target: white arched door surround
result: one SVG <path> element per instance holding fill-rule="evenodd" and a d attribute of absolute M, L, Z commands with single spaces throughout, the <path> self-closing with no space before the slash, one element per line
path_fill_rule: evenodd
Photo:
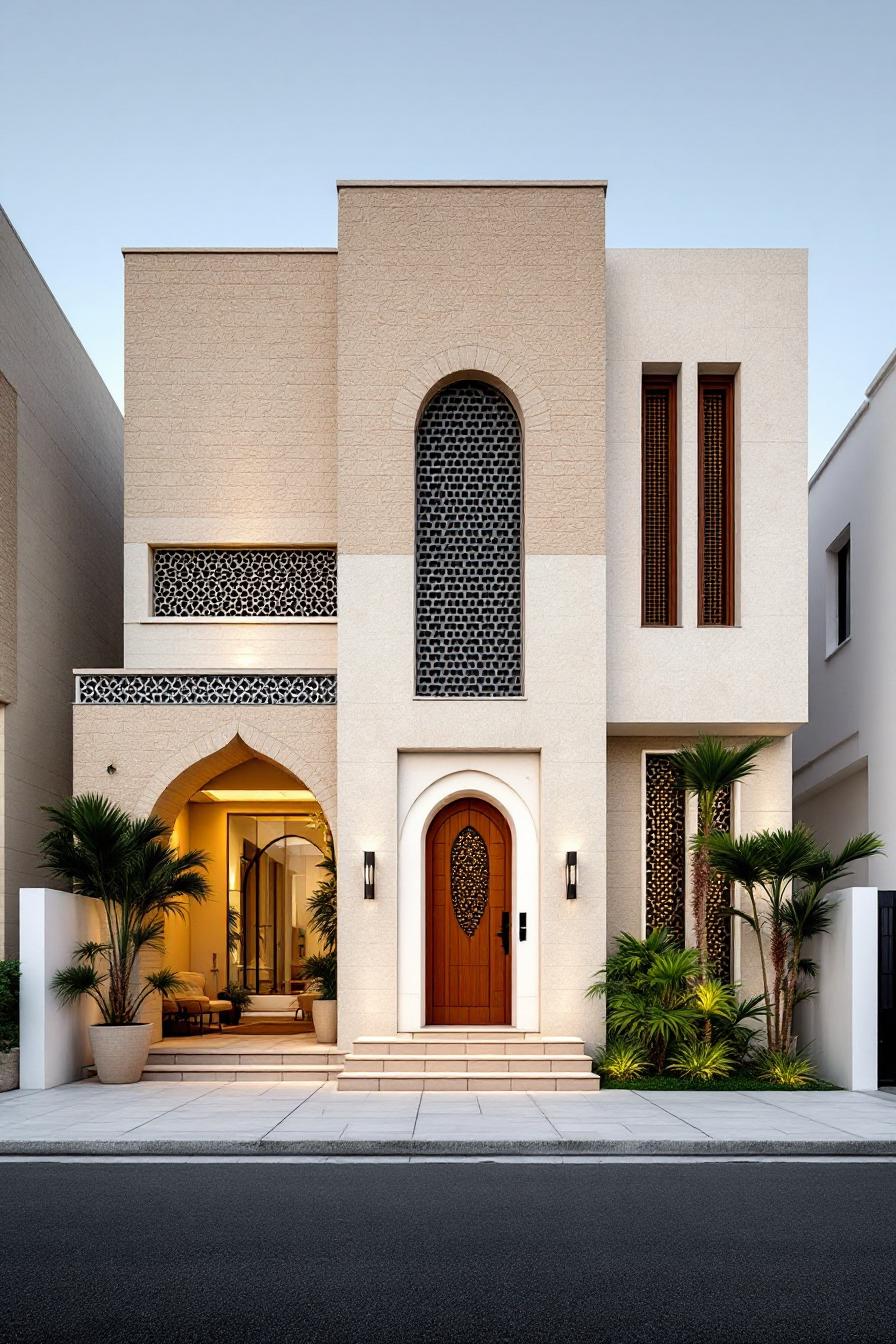
<path fill-rule="evenodd" d="M 418 1030 L 425 1025 L 425 848 L 428 825 L 444 805 L 459 797 L 477 797 L 492 803 L 508 819 L 513 841 L 513 908 L 512 1025 L 520 1030 L 539 1030 L 539 916 L 538 757 L 531 753 L 494 753 L 484 759 L 472 754 L 403 753 L 399 758 L 398 930 L 398 989 L 397 1023 L 399 1032 Z M 526 940 L 519 941 L 520 915 L 526 915 Z"/>

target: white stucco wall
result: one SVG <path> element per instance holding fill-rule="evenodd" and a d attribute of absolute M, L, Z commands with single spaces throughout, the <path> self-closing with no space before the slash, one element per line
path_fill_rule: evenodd
<path fill-rule="evenodd" d="M 806 719 L 806 668 L 807 256 L 803 250 L 741 249 L 607 249 L 607 391 L 608 721 L 611 731 L 662 731 L 686 724 L 730 731 L 791 728 Z M 736 372 L 735 403 L 736 626 L 728 628 L 697 627 L 697 372 Z M 679 370 L 679 509 L 680 627 L 641 628 L 641 390 L 642 372 Z"/>
<path fill-rule="evenodd" d="M 896 357 L 892 357 L 869 388 L 866 401 L 810 484 L 809 495 L 809 722 L 794 738 L 794 803 L 796 815 L 819 827 L 819 838 L 835 844 L 843 832 L 837 815 L 828 822 L 820 792 L 831 786 L 844 788 L 857 822 L 861 814 L 844 781 L 856 773 L 866 776 L 865 826 L 882 834 L 888 853 L 867 862 L 867 882 L 886 890 L 896 888 L 896 717 L 893 713 L 893 669 L 896 664 L 896 622 L 893 618 L 892 576 L 896 569 L 896 534 L 891 512 L 896 495 Z M 851 637 L 831 652 L 827 621 L 833 608 L 828 550 L 850 528 L 851 601 Z"/>
<path fill-rule="evenodd" d="M 92 1060 L 87 1027 L 101 1019 L 98 1008 L 87 998 L 74 1006 L 62 1006 L 50 986 L 56 971 L 71 964 L 73 949 L 81 942 L 103 938 L 100 902 L 85 897 L 46 888 L 23 888 L 20 893 L 21 964 L 20 1005 L 20 1086 L 24 1089 L 52 1088 L 79 1079 L 84 1066 Z"/>
<path fill-rule="evenodd" d="M 799 1047 L 808 1049 L 822 1078 L 851 1090 L 876 1090 L 878 1083 L 878 1021 L 877 990 L 878 897 L 876 888 L 854 887 L 830 893 L 832 916 L 829 932 L 807 943 L 805 955 L 818 963 L 819 971 L 815 984 L 816 994 L 798 1006 L 795 1021 Z"/>

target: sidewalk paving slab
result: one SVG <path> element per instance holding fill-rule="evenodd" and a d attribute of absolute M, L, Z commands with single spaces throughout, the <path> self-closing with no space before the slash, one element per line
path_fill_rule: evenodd
<path fill-rule="evenodd" d="M 105 1087 L 92 1079 L 45 1091 L 0 1094 L 0 1155 L 41 1156 L 166 1155 L 347 1157 L 546 1156 L 896 1156 L 896 1093 L 666 1092 L 613 1090 L 599 1093 L 338 1093 L 334 1083 L 147 1082 L 121 1088 Z"/>

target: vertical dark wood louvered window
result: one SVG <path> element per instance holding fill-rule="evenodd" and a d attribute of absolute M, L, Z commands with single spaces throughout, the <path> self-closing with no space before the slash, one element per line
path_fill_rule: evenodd
<path fill-rule="evenodd" d="M 642 379 L 642 624 L 665 626 L 677 624 L 677 435 L 676 376 L 649 376 Z"/>
<path fill-rule="evenodd" d="M 700 624 L 725 626 L 734 624 L 734 524 L 733 379 L 728 376 L 700 376 L 698 388 L 698 415 L 699 573 L 698 612 Z"/>

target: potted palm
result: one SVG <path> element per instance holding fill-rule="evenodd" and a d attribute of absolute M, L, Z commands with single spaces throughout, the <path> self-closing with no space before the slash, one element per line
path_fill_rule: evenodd
<path fill-rule="evenodd" d="M 240 1023 L 242 1012 L 251 1000 L 252 993 L 247 986 L 236 983 L 230 983 L 220 994 L 221 998 L 227 1000 L 231 1003 L 231 1009 L 220 1018 L 224 1024 L 234 1026 Z"/>
<path fill-rule="evenodd" d="M 19 1087 L 19 1027 L 18 1010 L 20 970 L 18 960 L 2 960 L 0 964 L 0 1093 Z"/>
<path fill-rule="evenodd" d="M 325 874 L 309 901 L 309 924 L 320 938 L 320 952 L 305 958 L 302 965 L 302 973 L 307 982 L 317 987 L 321 996 L 312 1002 L 312 1017 L 318 1042 L 322 1044 L 335 1044 L 337 1039 L 337 961 L 336 946 L 337 924 L 337 871 L 331 833 L 326 829 L 323 856 L 318 866 Z"/>
<path fill-rule="evenodd" d="M 86 997 L 97 1005 L 102 1021 L 88 1028 L 98 1076 L 102 1083 L 132 1083 L 140 1080 L 149 1050 L 152 1024 L 141 1020 L 141 1011 L 152 994 L 170 995 L 183 988 L 175 971 L 165 967 L 142 974 L 137 963 L 142 952 L 163 950 L 166 916 L 184 917 L 186 900 L 204 901 L 210 892 L 203 873 L 208 857 L 199 850 L 180 854 L 168 844 L 168 827 L 157 817 L 134 819 L 102 795 L 86 794 L 69 799 L 59 807 L 45 809 L 55 827 L 40 841 L 44 867 L 78 893 L 101 903 L 105 928 L 102 941 L 86 941 L 73 950 L 73 964 L 56 972 L 51 984 L 62 1004 L 74 1004 Z"/>

